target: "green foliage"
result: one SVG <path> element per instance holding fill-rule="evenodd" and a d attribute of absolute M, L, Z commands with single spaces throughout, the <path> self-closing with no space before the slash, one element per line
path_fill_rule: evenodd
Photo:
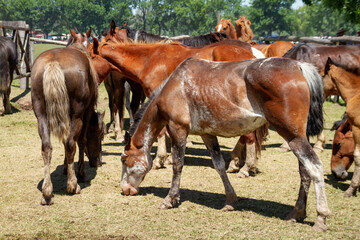
<path fill-rule="evenodd" d="M 360 0 L 335 0 L 337 1 L 331 0 L 303 0 L 303 2 L 310 6 L 315 3 L 321 2 L 326 6 L 332 9 L 345 14 L 344 17 L 345 15 L 346 20 L 350 21 L 355 24 L 360 24 Z"/>
<path fill-rule="evenodd" d="M 350 12 L 340 14 L 332 9 L 346 8 L 349 4 L 353 4 L 354 13 L 358 13 L 360 0 L 343 0 L 339 1 L 321 0 L 302 0 L 311 5 L 307 5 L 295 10 L 290 7 L 296 0 L 256 0 L 246 1 L 250 6 L 244 6 L 244 0 L 79 0 L 75 1 L 71 0 L 0 0 L 0 20 L 14 21 L 23 20 L 27 22 L 32 29 L 40 29 L 45 33 L 68 33 L 69 29 L 77 27 L 82 32 L 87 31 L 91 26 L 96 34 L 100 34 L 103 30 L 107 29 L 111 20 L 115 20 L 118 25 L 128 22 L 131 27 L 156 34 L 169 36 L 206 34 L 214 30 L 219 17 L 229 19 L 234 23 L 241 16 L 246 16 L 252 23 L 251 27 L 255 35 L 259 37 L 272 34 L 308 36 L 335 35 L 340 26 L 347 30 L 346 34 L 355 34 L 360 26 L 349 23 L 348 19 Z"/>

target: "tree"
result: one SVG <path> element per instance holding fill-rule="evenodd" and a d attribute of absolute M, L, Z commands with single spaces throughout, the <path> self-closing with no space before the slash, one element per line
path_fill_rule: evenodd
<path fill-rule="evenodd" d="M 253 29 L 256 35 L 271 35 L 275 30 L 279 33 L 284 31 L 291 32 L 295 26 L 291 25 L 294 20 L 293 15 L 294 17 L 293 11 L 291 7 L 295 0 L 252 0 L 251 2 L 250 15 L 249 19 L 251 20 Z"/>
<path fill-rule="evenodd" d="M 312 5 L 313 3 L 317 3 L 321 1 L 326 6 L 334 10 L 336 10 L 345 14 L 345 18 L 353 23 L 360 23 L 360 0 L 335 0 L 337 1 L 331 0 L 303 0 L 304 3 L 308 5 Z"/>

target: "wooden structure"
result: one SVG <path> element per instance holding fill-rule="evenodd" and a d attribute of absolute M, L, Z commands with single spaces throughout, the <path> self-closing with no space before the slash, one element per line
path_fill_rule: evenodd
<path fill-rule="evenodd" d="M 28 24 L 24 21 L 0 21 L 0 35 L 5 36 L 8 30 L 12 30 L 12 39 L 16 45 L 18 57 L 18 64 L 16 68 L 16 74 L 19 76 L 15 76 L 14 79 L 20 78 L 20 86 L 23 90 L 29 87 L 29 83 L 31 67 L 33 60 L 33 45 L 30 41 L 30 28 Z"/>
<path fill-rule="evenodd" d="M 259 39 L 262 40 L 268 43 L 278 41 L 283 41 L 302 42 L 310 42 L 322 44 L 332 44 L 339 45 L 339 43 L 345 43 L 349 42 L 356 43 L 360 43 L 360 37 L 355 36 L 351 36 L 343 35 L 345 36 L 337 37 L 333 37 L 325 39 L 313 37 L 305 37 L 289 36 L 269 37 Z"/>

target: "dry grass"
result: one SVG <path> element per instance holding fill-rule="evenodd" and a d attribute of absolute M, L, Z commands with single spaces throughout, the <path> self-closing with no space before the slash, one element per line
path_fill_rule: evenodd
<path fill-rule="evenodd" d="M 103 144 L 104 155 L 103 160 L 105 164 L 97 170 L 87 168 L 89 182 L 81 184 L 82 190 L 80 195 L 69 195 L 66 191 L 66 176 L 62 175 L 63 146 L 53 137 L 52 179 L 54 186 L 55 204 L 51 206 L 40 206 L 43 166 L 40 139 L 37 132 L 36 118 L 29 108 L 31 94 L 19 89 L 19 83 L 15 80 L 12 90 L 14 113 L 0 118 L 0 183 L 0 239 L 190 239 L 352 239 L 359 238 L 358 229 L 360 228 L 359 213 L 360 209 L 358 197 L 344 198 L 342 194 L 351 181 L 337 182 L 330 176 L 330 161 L 332 132 L 326 130 L 327 142 L 326 149 L 323 153 L 319 154 L 324 166 L 327 194 L 332 216 L 327 222 L 330 231 L 323 233 L 313 232 L 311 227 L 316 219 L 315 198 L 313 185 L 309 194 L 308 209 L 308 217 L 304 223 L 287 223 L 284 218 L 296 201 L 300 181 L 297 161 L 292 153 L 281 153 L 276 150 L 283 140 L 272 130 L 270 134 L 270 138 L 265 144 L 266 148 L 259 166 L 260 174 L 244 179 L 237 178 L 235 174 L 228 175 L 239 197 L 237 210 L 232 212 L 219 211 L 225 200 L 223 185 L 217 173 L 213 168 L 208 154 L 199 137 L 190 136 L 195 145 L 187 150 L 181 185 L 181 204 L 176 208 L 164 211 L 158 210 L 157 206 L 168 192 L 172 175 L 171 167 L 155 171 L 151 170 L 140 187 L 141 195 L 129 197 L 121 195 L 120 180 L 121 171 L 120 156 L 124 146 L 115 141 L 112 133 L 105 137 Z M 325 106 L 326 129 L 329 129 L 334 121 L 340 118 L 346 108 L 326 102 Z M 220 141 L 225 158 L 229 160 L 231 148 L 236 144 L 236 139 L 222 139 Z M 104 87 L 100 86 L 99 110 L 107 110 L 107 100 Z M 109 110 L 105 120 L 109 122 Z"/>

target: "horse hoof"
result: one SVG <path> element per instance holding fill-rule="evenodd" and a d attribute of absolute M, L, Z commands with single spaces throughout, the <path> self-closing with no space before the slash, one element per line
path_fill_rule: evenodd
<path fill-rule="evenodd" d="M 354 196 L 354 192 L 355 192 L 353 188 L 350 186 L 344 193 L 344 197 L 350 197 Z"/>
<path fill-rule="evenodd" d="M 193 144 L 189 139 L 186 143 L 186 147 L 192 147 L 193 145 Z"/>
<path fill-rule="evenodd" d="M 280 152 L 287 152 L 292 151 L 290 149 L 282 147 L 281 147 L 277 150 Z"/>
<path fill-rule="evenodd" d="M 237 175 L 237 177 L 241 178 L 245 178 L 249 177 L 249 173 L 244 171 L 240 170 Z"/>
<path fill-rule="evenodd" d="M 235 209 L 235 207 L 233 205 L 227 204 L 220 210 L 225 211 L 234 211 Z"/>
<path fill-rule="evenodd" d="M 320 153 L 324 151 L 324 149 L 319 147 L 314 147 L 313 149 L 316 153 Z"/>
<path fill-rule="evenodd" d="M 69 185 L 68 184 L 67 189 L 68 193 L 73 194 L 80 194 L 81 190 L 81 188 L 77 183 L 75 188 L 74 188 Z"/>
<path fill-rule="evenodd" d="M 328 229 L 327 225 L 325 223 L 317 221 L 312 228 L 313 230 L 323 232 L 327 231 Z"/>
<path fill-rule="evenodd" d="M 50 205 L 54 204 L 54 202 L 53 197 L 47 198 L 46 198 L 43 196 L 40 203 L 42 205 Z"/>
<path fill-rule="evenodd" d="M 158 209 L 163 210 L 169 209 L 173 207 L 172 206 L 171 203 L 167 202 L 168 201 L 163 201 L 158 207 Z"/>
<path fill-rule="evenodd" d="M 173 164 L 172 157 L 170 156 L 166 159 L 165 164 L 170 165 L 172 165 Z"/>
<path fill-rule="evenodd" d="M 125 144 L 125 140 L 123 135 L 121 134 L 117 136 L 116 137 L 116 141 L 123 144 L 124 142 Z"/>

